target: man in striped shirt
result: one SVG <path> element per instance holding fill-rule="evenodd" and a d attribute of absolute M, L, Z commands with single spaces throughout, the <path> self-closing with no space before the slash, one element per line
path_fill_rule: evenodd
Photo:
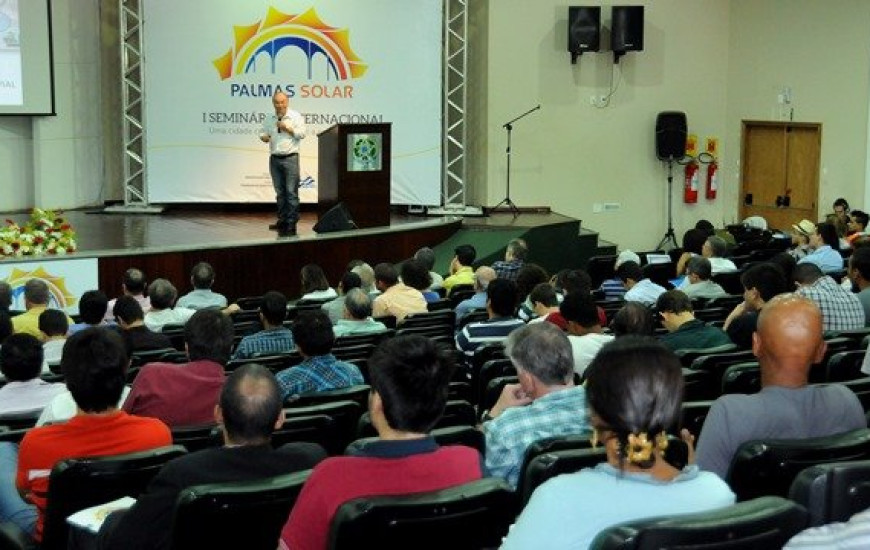
<path fill-rule="evenodd" d="M 506 279 L 495 279 L 488 284 L 486 306 L 489 318 L 484 321 L 467 324 L 456 336 L 456 347 L 470 357 L 479 346 L 489 343 L 503 342 L 512 331 L 524 325 L 523 321 L 514 316 L 516 305 L 516 286 L 514 282 Z"/>

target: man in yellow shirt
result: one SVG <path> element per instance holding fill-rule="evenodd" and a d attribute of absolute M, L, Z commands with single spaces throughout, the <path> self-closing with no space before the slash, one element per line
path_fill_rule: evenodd
<path fill-rule="evenodd" d="M 43 279 L 32 278 L 24 284 L 25 312 L 12 318 L 13 328 L 14 333 L 25 333 L 30 334 L 42 340 L 45 338 L 43 333 L 39 330 L 39 317 L 41 313 L 47 309 L 50 299 L 50 292 L 47 284 Z M 68 324 L 73 324 L 72 320 L 68 318 Z"/>
<path fill-rule="evenodd" d="M 474 271 L 472 265 L 476 258 L 476 250 L 472 245 L 464 244 L 455 248 L 455 255 L 450 266 L 450 276 L 444 279 L 443 286 L 449 293 L 454 285 L 474 285 Z"/>

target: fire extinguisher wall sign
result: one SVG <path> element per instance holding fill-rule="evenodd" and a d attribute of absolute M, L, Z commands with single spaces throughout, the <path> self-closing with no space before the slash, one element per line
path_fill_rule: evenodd
<path fill-rule="evenodd" d="M 719 176 L 718 171 L 718 164 L 714 161 L 707 166 L 706 199 L 712 200 L 716 198 L 718 187 L 718 180 Z"/>
<path fill-rule="evenodd" d="M 685 172 L 684 195 L 683 199 L 684 203 L 691 204 L 697 203 L 698 199 L 699 177 L 699 166 L 694 160 L 686 165 Z"/>

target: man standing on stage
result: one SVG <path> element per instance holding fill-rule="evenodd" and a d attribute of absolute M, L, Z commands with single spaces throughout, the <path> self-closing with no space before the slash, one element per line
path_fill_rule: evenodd
<path fill-rule="evenodd" d="M 298 209 L 299 205 L 298 190 L 300 180 L 299 161 L 299 143 L 305 136 L 306 130 L 304 120 L 300 113 L 288 109 L 288 96 L 279 89 L 272 97 L 275 114 L 266 117 L 260 133 L 260 140 L 270 145 L 270 155 L 269 168 L 277 198 L 278 219 L 276 224 L 270 225 L 270 229 L 277 229 L 280 236 L 296 236 L 296 226 L 298 219 Z"/>

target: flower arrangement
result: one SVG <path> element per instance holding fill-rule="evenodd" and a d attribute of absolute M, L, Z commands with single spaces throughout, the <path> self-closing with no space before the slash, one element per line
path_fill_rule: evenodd
<path fill-rule="evenodd" d="M 13 220 L 6 219 L 6 226 L 0 228 L 0 257 L 11 257 L 34 256 L 47 254 L 64 255 L 77 250 L 76 234 L 73 228 L 61 215 L 60 211 L 45 210 L 34 208 L 28 221 L 22 225 L 16 224 Z"/>

